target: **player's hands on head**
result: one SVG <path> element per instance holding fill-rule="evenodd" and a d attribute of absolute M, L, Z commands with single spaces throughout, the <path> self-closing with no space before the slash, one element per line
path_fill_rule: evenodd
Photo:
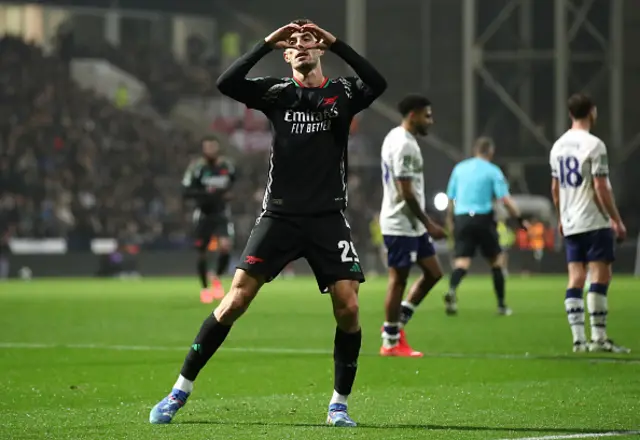
<path fill-rule="evenodd" d="M 278 29 L 265 38 L 265 42 L 273 48 L 284 49 L 292 47 L 289 41 L 292 34 L 298 32 L 303 32 L 302 27 L 293 23 L 290 23 Z"/>
<path fill-rule="evenodd" d="M 302 26 L 303 32 L 308 32 L 312 34 L 316 38 L 316 42 L 309 49 L 317 49 L 326 50 L 336 41 L 336 37 L 332 34 L 313 23 L 307 24 Z"/>
<path fill-rule="evenodd" d="M 625 226 L 623 222 L 622 221 L 614 222 L 616 221 L 612 222 L 612 228 L 616 236 L 616 239 L 618 243 L 622 242 L 626 239 L 627 231 Z"/>

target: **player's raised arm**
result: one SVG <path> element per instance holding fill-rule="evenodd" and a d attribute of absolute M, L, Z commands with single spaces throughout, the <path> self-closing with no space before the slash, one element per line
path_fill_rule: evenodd
<path fill-rule="evenodd" d="M 257 44 L 249 51 L 236 60 L 217 80 L 217 86 L 221 93 L 229 97 L 245 104 L 250 107 L 259 109 L 263 103 L 263 98 L 270 85 L 264 78 L 247 78 L 249 71 L 266 55 L 276 48 L 283 48 L 287 47 L 289 38 L 293 32 L 300 31 L 300 26 L 293 24 L 289 24 L 272 33 L 263 40 Z"/>
<path fill-rule="evenodd" d="M 626 228 L 623 223 L 616 204 L 609 178 L 608 160 L 606 146 L 600 141 L 597 146 L 590 155 L 591 165 L 591 171 L 594 181 L 594 188 L 600 205 L 606 212 L 612 220 L 612 226 L 619 240 L 624 240 L 626 237 Z"/>
<path fill-rule="evenodd" d="M 354 114 L 366 108 L 385 91 L 387 87 L 387 83 L 385 79 L 371 63 L 359 54 L 350 46 L 345 42 L 337 38 L 327 31 L 314 24 L 308 24 L 303 26 L 303 30 L 310 32 L 316 36 L 319 48 L 328 49 L 340 57 L 348 64 L 352 67 L 358 77 L 355 85 L 354 96 L 357 102 L 354 109 Z"/>

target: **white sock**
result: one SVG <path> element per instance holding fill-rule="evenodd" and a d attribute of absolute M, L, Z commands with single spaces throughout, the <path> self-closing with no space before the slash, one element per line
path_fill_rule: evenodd
<path fill-rule="evenodd" d="M 567 298 L 565 301 L 565 308 L 573 337 L 573 342 L 578 342 L 576 341 L 585 342 L 586 341 L 585 328 L 585 316 L 583 299 L 579 298 Z"/>
<path fill-rule="evenodd" d="M 384 348 L 391 348 L 397 345 L 399 341 L 400 335 L 399 333 L 400 329 L 400 323 L 394 322 L 396 323 L 384 322 L 384 330 L 382 334 L 383 344 Z"/>
<path fill-rule="evenodd" d="M 192 392 L 193 388 L 193 381 L 187 379 L 180 375 L 175 383 L 173 388 L 178 389 L 182 391 L 190 394 Z"/>
<path fill-rule="evenodd" d="M 334 390 L 330 403 L 331 404 L 337 403 L 347 405 L 347 402 L 348 396 L 339 394 L 338 392 Z"/>
<path fill-rule="evenodd" d="M 603 341 L 608 339 L 606 329 L 606 321 L 608 310 L 608 302 L 607 297 L 608 296 L 593 292 L 589 292 L 587 295 L 587 304 L 590 316 L 591 334 L 591 339 L 594 341 Z"/>

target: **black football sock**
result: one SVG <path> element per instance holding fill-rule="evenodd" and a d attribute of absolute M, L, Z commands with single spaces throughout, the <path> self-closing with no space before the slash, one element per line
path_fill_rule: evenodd
<path fill-rule="evenodd" d="M 229 253 L 221 253 L 218 257 L 216 272 L 217 276 L 219 277 L 227 273 L 227 272 L 229 265 L 230 257 Z"/>
<path fill-rule="evenodd" d="M 207 273 L 207 261 L 206 257 L 200 257 L 198 260 L 197 264 L 197 268 L 198 272 L 202 285 L 202 286 L 205 290 L 208 286 Z"/>
<path fill-rule="evenodd" d="M 361 329 L 354 333 L 347 333 L 337 327 L 334 342 L 334 390 L 341 395 L 346 396 L 350 395 L 357 371 L 357 363 L 361 346 L 362 334 Z"/>
<path fill-rule="evenodd" d="M 221 345 L 229 333 L 231 326 L 219 323 L 212 313 L 203 323 L 186 357 L 181 371 L 181 375 L 188 380 L 194 381 L 201 370 Z"/>
<path fill-rule="evenodd" d="M 456 268 L 452 273 L 450 279 L 450 292 L 451 292 L 455 293 L 459 285 L 464 277 L 467 273 L 467 270 L 462 268 Z"/>
<path fill-rule="evenodd" d="M 505 307 L 505 283 L 504 274 L 502 268 L 492 268 L 492 274 L 494 287 L 497 300 L 499 307 Z"/>

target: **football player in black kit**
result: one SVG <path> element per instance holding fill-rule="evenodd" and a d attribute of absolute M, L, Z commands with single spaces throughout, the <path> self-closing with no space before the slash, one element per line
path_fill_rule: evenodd
<path fill-rule="evenodd" d="M 184 198 L 194 200 L 196 205 L 193 217 L 195 228 L 195 245 L 198 251 L 197 269 L 202 285 L 200 298 L 203 303 L 210 303 L 215 299 L 222 299 L 224 295 L 224 289 L 219 278 L 227 272 L 234 230 L 231 222 L 228 202 L 230 198 L 230 190 L 235 178 L 235 171 L 233 165 L 227 160 L 220 156 L 220 146 L 218 140 L 212 137 L 207 137 L 202 140 L 202 156 L 192 163 L 186 171 L 182 182 Z M 217 265 L 215 275 L 211 277 L 211 287 L 208 283 L 207 254 L 209 250 L 217 251 L 218 255 Z"/>
<path fill-rule="evenodd" d="M 230 291 L 202 325 L 184 362 L 181 373 L 170 394 L 155 406 L 150 413 L 150 423 L 169 423 L 191 394 L 196 376 L 224 341 L 234 323 L 246 310 L 264 283 L 271 281 L 290 261 L 305 257 L 313 270 L 320 290 L 330 294 L 337 325 L 334 342 L 334 391 L 329 404 L 327 421 L 330 425 L 348 427 L 356 425 L 347 413 L 347 400 L 355 379 L 361 343 L 358 300 L 358 286 L 364 279 L 358 256 L 352 242 L 350 229 L 343 214 L 347 204 L 347 149 L 350 123 L 355 115 L 369 106 L 386 88 L 386 81 L 369 62 L 358 54 L 347 44 L 308 20 L 296 20 L 274 32 L 235 62 L 218 79 L 219 90 L 226 95 L 264 113 L 273 125 L 274 136 L 268 167 L 268 176 L 262 212 L 256 222 L 236 270 Z M 284 60 L 293 67 L 291 78 L 246 78 L 255 63 L 275 49 L 284 49 Z M 320 60 L 325 51 L 333 52 L 352 67 L 357 76 L 330 78 L 324 76 Z"/>

